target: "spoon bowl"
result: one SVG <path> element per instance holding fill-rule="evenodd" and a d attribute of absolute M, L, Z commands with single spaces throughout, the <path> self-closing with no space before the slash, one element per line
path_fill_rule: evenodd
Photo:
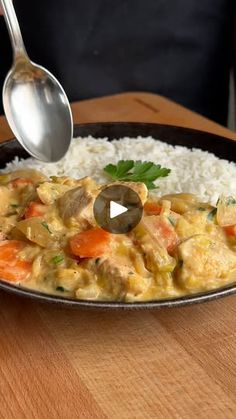
<path fill-rule="evenodd" d="M 11 128 L 16 138 L 21 144 L 33 157 L 46 162 L 54 162 L 59 160 L 64 156 L 68 149 L 73 135 L 73 126 L 72 115 L 69 102 L 63 88 L 54 76 L 44 68 L 32 62 L 26 53 L 15 12 L 11 0 L 1 0 L 5 18 L 11 38 L 14 54 L 14 60 L 12 68 L 9 72 L 4 83 L 3 90 L 3 104 L 6 117 Z"/>
<path fill-rule="evenodd" d="M 19 62 L 11 69 L 6 78 L 3 88 L 3 104 L 5 113 L 10 126 L 14 134 L 23 147 L 34 157 L 41 160 L 49 162 L 57 161 L 63 157 L 69 147 L 72 136 L 72 118 L 69 103 L 63 89 L 54 76 L 41 66 L 38 66 L 29 61 Z"/>

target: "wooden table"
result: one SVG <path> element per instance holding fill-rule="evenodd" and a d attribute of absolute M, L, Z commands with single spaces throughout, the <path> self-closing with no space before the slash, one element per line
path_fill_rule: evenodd
<path fill-rule="evenodd" d="M 236 314 L 235 297 L 229 297 L 218 301 L 185 308 L 147 312 L 97 312 L 66 309 L 34 303 L 0 292 L 0 418 L 120 418 L 236 418 L 236 372 L 235 368 L 236 346 Z M 220 134 L 236 139 L 236 134 L 159 96 L 148 94 L 131 93 L 72 104 L 75 122 L 100 121 L 149 121 L 193 127 Z M 0 140 L 12 137 L 7 124 L 0 119 Z"/>

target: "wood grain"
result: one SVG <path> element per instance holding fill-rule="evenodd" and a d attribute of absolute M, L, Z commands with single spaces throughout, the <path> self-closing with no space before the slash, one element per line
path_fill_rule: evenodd
<path fill-rule="evenodd" d="M 236 319 L 235 296 L 197 306 L 176 309 L 147 312 L 100 312 L 80 311 L 35 303 L 0 292 L 0 418 L 141 418 L 236 418 L 236 375 L 235 371 L 236 343 Z M 236 139 L 236 134 L 159 96 L 145 93 L 131 93 L 76 103 L 72 105 L 75 122 L 112 121 L 149 121 L 193 127 Z M 9 139 L 12 135 L 5 121 L 0 118 L 0 140 Z"/>
<path fill-rule="evenodd" d="M 73 118 L 75 123 L 120 121 L 137 122 L 155 122 L 165 124 L 175 125 L 193 128 L 214 133 L 231 138 L 236 139 L 236 133 L 231 131 L 226 128 L 195 113 L 161 96 L 148 93 L 136 93 L 134 92 L 94 99 L 87 100 L 75 103 L 72 103 L 72 108 Z M 0 141 L 14 137 L 4 117 L 0 117 Z"/>

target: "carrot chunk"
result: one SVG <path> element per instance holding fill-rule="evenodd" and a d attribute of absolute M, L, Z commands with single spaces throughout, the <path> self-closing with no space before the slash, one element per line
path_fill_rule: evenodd
<path fill-rule="evenodd" d="M 146 202 L 144 205 L 144 210 L 147 216 L 155 215 L 160 215 L 162 210 L 162 206 L 160 204 L 153 202 Z M 171 210 L 170 211 L 170 216 L 173 217 L 174 220 L 176 220 L 181 217 L 180 216 L 179 214 Z"/>
<path fill-rule="evenodd" d="M 144 205 L 144 209 L 147 215 L 159 215 L 161 213 L 162 207 L 162 206 L 156 203 L 152 202 L 146 202 Z"/>
<path fill-rule="evenodd" d="M 104 230 L 100 228 L 95 228 L 88 230 L 80 233 L 71 238 L 69 243 L 71 252 L 75 255 L 81 258 L 92 257 L 98 257 L 102 255 L 106 250 L 110 240 L 110 234 Z"/>
<path fill-rule="evenodd" d="M 9 184 L 12 188 L 20 188 L 24 187 L 28 185 L 33 185 L 33 181 L 31 179 L 25 178 L 15 178 L 17 179 L 13 179 Z"/>
<path fill-rule="evenodd" d="M 161 241 L 163 245 L 167 250 L 170 254 L 174 250 L 178 242 L 177 235 L 173 227 L 167 220 L 160 218 L 159 218 L 155 220 L 154 227 L 156 231 L 156 234 L 159 235 Z"/>
<path fill-rule="evenodd" d="M 39 217 L 44 215 L 47 210 L 47 206 L 38 202 L 36 202 L 32 201 L 28 206 L 25 211 L 24 216 L 25 219 L 33 217 Z"/>
<path fill-rule="evenodd" d="M 26 261 L 19 259 L 19 252 L 24 249 L 26 245 L 25 243 L 17 240 L 7 240 L 0 243 L 0 278 L 12 282 L 19 282 L 27 279 L 31 272 L 31 268 L 32 266 L 31 262 Z"/>
<path fill-rule="evenodd" d="M 236 225 L 231 225 L 233 226 L 225 226 L 224 229 L 225 233 L 230 236 L 236 237 Z"/>

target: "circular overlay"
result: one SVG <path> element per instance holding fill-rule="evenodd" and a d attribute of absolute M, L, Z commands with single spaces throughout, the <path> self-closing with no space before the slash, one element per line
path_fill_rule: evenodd
<path fill-rule="evenodd" d="M 100 227 L 109 232 L 115 234 L 122 234 L 130 232 L 140 221 L 142 217 L 143 209 L 141 200 L 139 196 L 132 188 L 119 184 L 106 187 L 101 191 L 95 200 L 93 210 L 96 221 Z"/>

